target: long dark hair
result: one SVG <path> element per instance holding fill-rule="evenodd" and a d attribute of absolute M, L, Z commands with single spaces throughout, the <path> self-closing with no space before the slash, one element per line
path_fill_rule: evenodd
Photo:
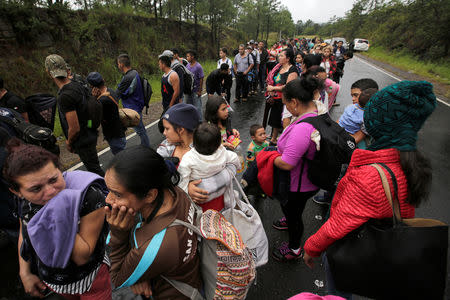
<path fill-rule="evenodd" d="M 295 58 L 294 51 L 290 48 L 289 47 L 282 50 L 282 52 L 284 52 L 289 61 L 290 64 L 295 66 Z"/>
<path fill-rule="evenodd" d="M 430 194 L 431 189 L 432 177 L 432 169 L 430 161 L 426 158 L 418 151 L 400 151 L 400 163 L 407 180 L 408 190 L 408 195 L 407 202 L 417 207 L 422 203 L 428 199 Z"/>
<path fill-rule="evenodd" d="M 179 178 L 178 173 L 171 173 L 168 168 L 163 158 L 153 149 L 139 145 L 128 148 L 115 155 L 107 167 L 107 170 L 112 169 L 115 173 L 119 182 L 131 193 L 135 195 L 139 199 L 143 199 L 151 189 L 158 189 L 158 195 L 162 195 L 163 191 L 167 189 L 175 193 L 174 186 L 178 184 Z"/>
<path fill-rule="evenodd" d="M 291 81 L 286 84 L 283 89 L 283 96 L 287 102 L 292 101 L 292 99 L 298 99 L 301 103 L 306 104 L 314 99 L 314 92 L 320 85 L 319 80 L 313 76 L 309 76 L 302 79 L 298 78 Z"/>
<path fill-rule="evenodd" d="M 213 124 L 218 125 L 219 120 L 218 115 L 218 111 L 221 105 L 223 104 L 227 105 L 227 103 L 225 99 L 224 98 L 217 95 L 215 95 L 208 98 L 205 109 L 205 120 Z M 222 121 L 221 121 L 224 126 L 226 122 L 226 120 Z"/>

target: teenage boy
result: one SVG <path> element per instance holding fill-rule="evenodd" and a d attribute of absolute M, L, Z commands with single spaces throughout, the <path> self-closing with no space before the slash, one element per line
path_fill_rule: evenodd
<path fill-rule="evenodd" d="M 197 62 L 197 52 L 193 50 L 188 50 L 186 56 L 189 63 L 186 67 L 194 76 L 194 81 L 192 93 L 190 95 L 186 95 L 185 103 L 189 104 L 193 104 L 197 109 L 199 113 L 201 122 L 202 118 L 202 103 L 201 98 L 203 85 L 204 73 L 201 64 Z"/>
<path fill-rule="evenodd" d="M 141 78 L 140 77 L 137 71 L 131 68 L 131 64 L 130 57 L 126 54 L 120 54 L 117 59 L 117 66 L 120 72 L 124 74 L 121 81 L 118 86 L 117 90 L 117 94 L 122 100 L 123 107 L 135 110 L 140 116 L 140 122 L 138 126 L 134 127 L 135 132 L 139 135 L 141 141 L 141 145 L 148 147 L 150 147 L 149 137 L 148 137 L 142 118 L 142 112 L 144 105 L 144 96 Z"/>
<path fill-rule="evenodd" d="M 356 81 L 351 85 L 351 89 L 352 103 L 356 105 L 359 101 L 359 98 L 362 92 L 368 89 L 373 89 L 378 90 L 379 88 L 377 83 L 372 79 L 368 78 L 364 78 Z M 330 191 L 326 191 L 323 195 L 316 195 L 312 200 L 318 204 L 322 204 L 329 205 L 334 195 L 335 190 Z M 362 129 L 356 132 L 352 136 L 354 137 L 357 144 L 363 140 L 366 136 L 365 130 L 362 122 Z"/>
<path fill-rule="evenodd" d="M 62 57 L 53 53 L 45 58 L 45 68 L 47 73 L 53 80 L 59 89 L 57 99 L 59 113 L 61 124 L 66 140 L 67 149 L 71 152 L 77 153 L 88 171 L 95 173 L 103 177 L 105 173 L 101 168 L 99 162 L 96 149 L 97 137 L 98 137 L 97 130 L 88 127 L 87 102 L 87 89 L 77 82 L 68 79 L 66 63 Z"/>

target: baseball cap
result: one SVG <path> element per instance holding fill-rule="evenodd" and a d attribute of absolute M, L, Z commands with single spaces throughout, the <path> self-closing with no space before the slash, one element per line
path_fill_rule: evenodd
<path fill-rule="evenodd" d="M 172 51 L 170 50 L 164 50 L 162 54 L 157 57 L 160 58 L 164 56 L 166 56 L 172 59 L 174 55 Z"/>
<path fill-rule="evenodd" d="M 104 82 L 104 81 L 100 73 L 96 72 L 93 72 L 89 73 L 86 79 L 89 84 L 95 87 L 101 86 Z"/>
<path fill-rule="evenodd" d="M 200 116 L 197 108 L 190 104 L 180 103 L 175 105 L 174 105 L 168 109 L 162 118 L 168 121 L 173 124 L 177 125 L 192 131 L 197 127 L 200 122 Z"/>
<path fill-rule="evenodd" d="M 67 67 L 66 63 L 62 57 L 56 54 L 52 54 L 48 56 L 47 56 L 45 60 L 45 67 L 49 72 L 52 77 L 52 78 L 63 77 L 67 77 Z"/>

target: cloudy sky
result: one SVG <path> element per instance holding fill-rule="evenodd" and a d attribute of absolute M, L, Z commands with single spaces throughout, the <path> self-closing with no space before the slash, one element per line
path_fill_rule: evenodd
<path fill-rule="evenodd" d="M 294 22 L 298 20 L 306 21 L 306 20 L 310 19 L 317 23 L 326 22 L 335 15 L 338 17 L 343 17 L 346 11 L 350 10 L 352 8 L 354 0 L 281 0 L 281 4 L 287 6 L 292 15 Z"/>

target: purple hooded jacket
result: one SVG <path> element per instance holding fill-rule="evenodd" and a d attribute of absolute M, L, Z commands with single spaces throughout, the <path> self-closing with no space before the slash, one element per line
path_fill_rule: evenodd
<path fill-rule="evenodd" d="M 80 216 L 79 216 L 81 204 L 89 186 L 94 185 L 98 186 L 107 196 L 107 189 L 103 178 L 93 173 L 82 171 L 73 171 L 71 172 L 64 172 L 63 176 L 66 183 L 66 188 L 59 193 L 47 203 L 32 217 L 27 226 L 28 235 L 32 245 L 39 259 L 47 266 L 57 268 L 65 268 L 69 262 L 72 252 L 74 246 L 75 238 L 79 228 Z"/>

